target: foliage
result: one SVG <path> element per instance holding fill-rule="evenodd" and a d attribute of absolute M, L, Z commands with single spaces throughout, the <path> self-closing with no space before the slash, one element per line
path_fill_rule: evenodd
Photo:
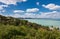
<path fill-rule="evenodd" d="M 20 20 L 15 18 L 9 17 L 9 19 L 6 18 L 8 17 L 0 16 L 1 20 L 0 18 L 0 39 L 60 39 L 60 31 L 57 29 L 56 28 L 52 30 L 49 29 L 49 27 L 36 24 L 37 23 L 31 23 L 25 20 Z"/>

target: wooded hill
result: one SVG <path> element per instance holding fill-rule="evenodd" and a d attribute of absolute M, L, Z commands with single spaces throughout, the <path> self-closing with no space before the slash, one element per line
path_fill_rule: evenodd
<path fill-rule="evenodd" d="M 0 15 L 0 39 L 60 39 L 60 31 L 57 29 L 56 28 L 52 30 L 50 30 L 50 28 L 46 26 L 35 24 L 37 23 L 32 23 L 25 20 L 20 19 L 11 17 L 7 17 Z"/>
<path fill-rule="evenodd" d="M 0 15 L 0 23 L 6 25 L 11 25 L 18 26 L 22 26 L 23 25 L 33 27 L 37 29 L 40 28 L 50 29 L 49 28 L 48 26 L 44 26 L 34 23 L 28 22 L 27 20 L 19 19 L 19 18 L 7 17 Z"/>

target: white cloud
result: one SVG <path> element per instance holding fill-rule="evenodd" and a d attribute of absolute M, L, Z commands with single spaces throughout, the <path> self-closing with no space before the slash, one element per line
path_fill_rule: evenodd
<path fill-rule="evenodd" d="M 16 14 L 12 15 L 9 15 L 16 18 L 20 17 L 20 14 Z"/>
<path fill-rule="evenodd" d="M 14 10 L 14 13 L 24 13 L 24 11 L 22 10 Z"/>
<path fill-rule="evenodd" d="M 5 10 L 0 10 L 0 15 L 4 15 Z"/>
<path fill-rule="evenodd" d="M 4 7 L 0 6 L 0 10 L 4 9 L 2 8 Z"/>
<path fill-rule="evenodd" d="M 28 0 L 22 0 L 20 1 L 26 2 Z"/>
<path fill-rule="evenodd" d="M 26 12 L 31 12 L 29 13 L 34 12 L 38 12 L 40 10 L 37 8 L 30 8 L 32 9 L 27 9 Z"/>
<path fill-rule="evenodd" d="M 0 6 L 4 7 L 8 7 L 8 5 L 0 5 Z"/>
<path fill-rule="evenodd" d="M 39 7 L 39 2 L 37 2 L 36 3 Z"/>
<path fill-rule="evenodd" d="M 31 13 L 26 13 L 22 16 L 25 18 L 25 17 L 28 18 L 34 18 L 35 16 L 35 14 Z"/>
<path fill-rule="evenodd" d="M 8 5 L 0 5 L 0 15 L 3 15 L 4 11 L 5 13 L 4 7 L 8 7 Z"/>
<path fill-rule="evenodd" d="M 9 16 L 12 16 L 12 17 L 22 17 L 25 18 L 26 17 L 26 18 L 34 18 L 36 14 L 34 14 L 33 12 L 38 12 L 39 10 L 38 8 L 27 9 L 26 11 L 23 11 L 23 10 L 15 10 L 13 11 L 15 14 Z M 22 13 L 22 14 L 19 13 Z M 22 15 L 22 14 L 24 14 Z"/>
<path fill-rule="evenodd" d="M 26 2 L 28 0 L 0 0 L 0 2 L 1 2 L 8 5 L 11 4 L 17 5 L 15 4 L 18 2 Z"/>
<path fill-rule="evenodd" d="M 60 12 L 54 11 L 52 12 L 44 12 L 40 14 L 39 18 L 60 18 Z"/>
<path fill-rule="evenodd" d="M 60 18 L 60 12 L 56 11 L 51 11 L 53 12 L 40 12 L 39 14 L 31 13 L 24 13 L 23 15 L 16 13 L 10 16 L 15 17 L 18 18 L 16 17 L 27 18 L 52 18 L 57 19 L 55 18 Z"/>
<path fill-rule="evenodd" d="M 20 14 L 15 13 L 17 14 L 9 15 L 16 18 L 20 17 L 23 18 L 34 18 L 35 16 L 35 14 L 31 13 L 26 13 L 22 15 Z"/>
<path fill-rule="evenodd" d="M 55 10 L 60 9 L 60 5 L 57 5 L 52 3 L 47 5 L 42 5 L 42 6 L 51 10 Z"/>
<path fill-rule="evenodd" d="M 0 10 L 5 9 L 2 7 L 8 7 L 8 5 L 0 5 Z"/>
<path fill-rule="evenodd" d="M 29 9 L 25 10 L 27 11 L 19 10 L 14 10 L 14 13 L 34 13 L 39 11 L 39 9 L 37 8 L 33 8 Z"/>

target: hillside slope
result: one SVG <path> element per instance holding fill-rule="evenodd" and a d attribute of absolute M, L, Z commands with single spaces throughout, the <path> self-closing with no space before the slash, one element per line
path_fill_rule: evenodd
<path fill-rule="evenodd" d="M 11 17 L 7 17 L 3 16 L 0 15 L 0 39 L 60 39 L 60 31 L 57 29 L 50 30 L 49 27 L 44 26 L 36 24 L 37 23 L 31 23 L 25 20 L 21 20 L 16 18 Z"/>

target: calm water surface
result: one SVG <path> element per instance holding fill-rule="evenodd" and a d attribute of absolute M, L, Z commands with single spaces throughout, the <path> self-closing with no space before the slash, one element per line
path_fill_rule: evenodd
<path fill-rule="evenodd" d="M 60 27 L 60 20 L 55 20 L 43 19 L 24 19 L 27 20 L 30 22 L 39 24 L 43 25 L 47 26 L 45 25 L 49 26 Z"/>

